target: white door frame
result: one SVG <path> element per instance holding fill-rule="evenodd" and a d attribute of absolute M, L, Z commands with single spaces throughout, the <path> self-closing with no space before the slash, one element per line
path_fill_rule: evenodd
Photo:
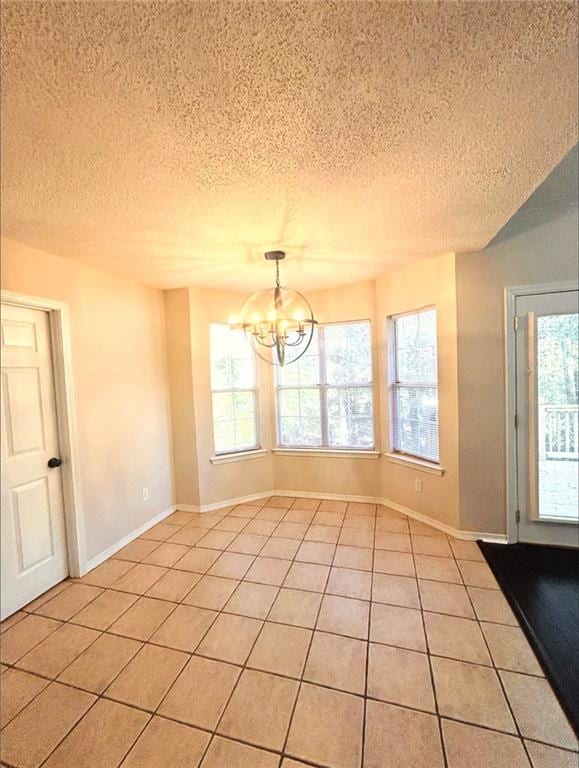
<path fill-rule="evenodd" d="M 0 294 L 1 303 L 10 305 L 47 311 L 49 319 L 54 377 L 59 446 L 63 463 L 61 468 L 69 573 L 73 577 L 82 576 L 86 571 L 86 562 L 84 530 L 80 490 L 80 476 L 78 459 L 70 336 L 70 326 L 68 305 L 64 302 L 2 290 Z"/>
<path fill-rule="evenodd" d="M 577 283 L 572 281 L 564 281 L 557 283 L 528 285 L 505 288 L 505 348 L 506 424 L 506 490 L 507 508 L 506 512 L 507 536 L 507 543 L 515 543 L 517 539 L 517 520 L 518 502 L 517 479 L 517 440 L 515 423 L 516 413 L 516 333 L 515 325 L 517 297 L 537 294 L 556 293 L 573 290 L 577 290 Z"/>

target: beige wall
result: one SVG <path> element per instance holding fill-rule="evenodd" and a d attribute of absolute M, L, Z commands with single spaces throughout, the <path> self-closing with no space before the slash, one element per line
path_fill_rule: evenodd
<path fill-rule="evenodd" d="M 89 561 L 173 504 L 170 444 L 170 420 L 168 411 L 162 293 L 10 240 L 2 240 L 2 289 L 68 302 L 70 310 L 72 358 L 76 402 L 82 512 L 84 518 L 86 555 Z M 142 490 L 146 486 L 150 491 L 150 500 L 143 503 Z"/>
<path fill-rule="evenodd" d="M 382 449 L 386 454 L 390 449 L 389 399 L 387 373 L 388 338 L 387 321 L 389 316 L 431 306 L 437 309 L 440 448 L 440 463 L 445 473 L 440 477 L 422 472 L 412 467 L 393 463 L 386 457 L 381 458 L 381 475 L 380 496 L 454 527 L 458 527 L 458 434 L 457 359 L 456 347 L 457 325 L 455 279 L 455 255 L 449 254 L 434 258 L 421 260 L 407 267 L 384 274 L 377 280 L 377 325 L 381 378 L 380 395 L 383 429 Z M 415 479 L 422 480 L 422 492 L 416 493 L 415 487 Z"/>
<path fill-rule="evenodd" d="M 522 210 L 485 251 L 457 256 L 458 349 L 460 413 L 460 527 L 466 530 L 505 533 L 506 526 L 504 311 L 504 289 L 508 287 L 571 280 L 577 280 L 578 229 L 577 206 L 563 211 L 543 208 L 529 213 Z"/>

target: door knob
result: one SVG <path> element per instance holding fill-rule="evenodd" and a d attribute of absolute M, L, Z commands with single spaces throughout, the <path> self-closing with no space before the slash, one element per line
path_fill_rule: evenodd
<path fill-rule="evenodd" d="M 56 468 L 61 466 L 62 464 L 62 459 L 55 457 L 53 457 L 49 459 L 47 464 L 49 468 Z"/>

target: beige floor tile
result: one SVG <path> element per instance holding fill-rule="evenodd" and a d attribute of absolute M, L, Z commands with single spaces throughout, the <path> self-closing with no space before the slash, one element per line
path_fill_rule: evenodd
<path fill-rule="evenodd" d="M 137 595 L 107 589 L 93 601 L 86 606 L 73 617 L 71 621 L 76 624 L 103 631 L 107 629 L 127 610 L 139 599 Z"/>
<path fill-rule="evenodd" d="M 364 600 L 370 600 L 372 583 L 372 574 L 365 571 L 332 567 L 326 589 L 326 593 L 330 594 Z"/>
<path fill-rule="evenodd" d="M 473 603 L 477 617 L 481 621 L 493 622 L 515 626 L 519 625 L 507 601 L 502 592 L 495 590 L 472 587 L 467 587 L 467 590 Z"/>
<path fill-rule="evenodd" d="M 437 581 L 419 580 L 419 590 L 423 609 L 430 611 L 452 615 L 471 619 L 475 619 L 475 615 L 467 592 L 464 586 L 457 584 L 451 584 Z"/>
<path fill-rule="evenodd" d="M 237 664 L 244 664 L 264 622 L 255 619 L 228 614 L 221 614 L 214 623 L 197 649 L 197 654 Z"/>
<path fill-rule="evenodd" d="M 443 532 L 432 526 L 410 518 L 409 523 L 410 531 L 412 535 L 416 535 L 435 536 L 444 537 L 445 535 Z"/>
<path fill-rule="evenodd" d="M 281 508 L 286 510 L 293 506 L 293 504 L 297 501 L 298 497 L 280 496 L 271 496 L 265 502 L 267 506 L 272 507 Z"/>
<path fill-rule="evenodd" d="M 336 544 L 338 541 L 340 533 L 340 528 L 317 524 L 311 524 L 304 537 L 304 541 L 315 541 Z"/>
<path fill-rule="evenodd" d="M 187 595 L 182 602 L 190 605 L 215 610 L 221 610 L 227 601 L 240 583 L 238 580 L 222 578 L 214 576 L 205 575 L 200 580 Z"/>
<path fill-rule="evenodd" d="M 192 653 L 205 635 L 217 617 L 216 612 L 188 605 L 178 605 L 165 621 L 150 638 L 150 642 L 178 650 Z"/>
<path fill-rule="evenodd" d="M 284 587 L 289 588 L 300 589 L 308 591 L 323 592 L 325 588 L 330 569 L 330 566 L 305 563 L 298 563 L 294 562 L 289 570 L 284 583 Z"/>
<path fill-rule="evenodd" d="M 157 541 L 141 539 L 136 539 L 127 545 L 114 554 L 112 558 L 136 562 L 140 562 L 155 549 L 159 546 L 159 542 Z"/>
<path fill-rule="evenodd" d="M 269 537 L 277 526 L 277 521 L 261 520 L 254 519 L 249 522 L 243 530 L 243 532 Z"/>
<path fill-rule="evenodd" d="M 436 694 L 440 715 L 464 721 L 515 734 L 515 726 L 502 691 L 496 672 L 491 668 L 453 660 L 432 657 L 431 661 L 433 670 Z"/>
<path fill-rule="evenodd" d="M 457 563 L 464 582 L 468 586 L 499 590 L 499 587 L 490 569 L 486 563 L 463 560 L 458 560 Z"/>
<path fill-rule="evenodd" d="M 303 510 L 311 511 L 315 512 L 319 507 L 321 503 L 321 499 L 314 499 L 297 497 L 292 504 L 292 508 Z"/>
<path fill-rule="evenodd" d="M 533 768 L 576 768 L 579 764 L 579 757 L 576 752 L 571 752 L 547 745 L 525 740 L 525 744 L 530 757 Z"/>
<path fill-rule="evenodd" d="M 247 581 L 278 586 L 282 584 L 287 574 L 291 564 L 287 560 L 283 560 L 272 557 L 259 556 L 255 560 L 245 575 L 243 580 Z"/>
<path fill-rule="evenodd" d="M 79 579 L 75 580 L 75 583 L 86 584 L 105 588 L 109 587 L 134 567 L 134 563 L 125 560 L 113 559 L 109 559 Z"/>
<path fill-rule="evenodd" d="M 312 628 L 315 626 L 322 599 L 322 595 L 318 593 L 314 593 L 297 590 L 282 588 L 276 599 L 267 620 L 308 628 Z"/>
<path fill-rule="evenodd" d="M 205 549 L 195 546 L 179 560 L 175 563 L 174 568 L 181 570 L 191 571 L 202 574 L 206 573 L 209 569 L 221 555 L 221 550 Z"/>
<path fill-rule="evenodd" d="M 418 593 L 417 581 L 413 578 L 379 573 L 373 573 L 372 601 L 414 608 L 420 608 L 420 603 Z"/>
<path fill-rule="evenodd" d="M 236 517 L 227 516 L 215 525 L 215 530 L 227 531 L 234 533 L 238 533 L 246 528 L 250 521 L 247 519 Z"/>
<path fill-rule="evenodd" d="M 261 556 L 289 560 L 293 559 L 300 546 L 300 541 L 298 540 L 281 538 L 270 538 L 261 551 Z"/>
<path fill-rule="evenodd" d="M 85 606 L 104 591 L 100 588 L 82 584 L 72 584 L 69 588 L 64 590 L 47 602 L 43 604 L 35 610 L 35 614 L 62 621 L 67 621 Z"/>
<path fill-rule="evenodd" d="M 154 526 L 140 536 L 141 539 L 148 540 L 164 541 L 181 529 L 180 526 L 172 525 L 164 521 Z"/>
<path fill-rule="evenodd" d="M 241 672 L 241 668 L 228 664 L 193 655 L 159 707 L 158 713 L 205 729 L 214 729 L 224 710 Z"/>
<path fill-rule="evenodd" d="M 376 524 L 376 533 L 395 533 L 408 535 L 410 530 L 407 519 L 403 517 L 396 518 L 377 519 Z"/>
<path fill-rule="evenodd" d="M 206 529 L 188 525 L 185 527 L 180 529 L 167 540 L 167 543 L 181 544 L 188 546 L 194 546 L 202 539 L 206 532 Z"/>
<path fill-rule="evenodd" d="M 210 739 L 210 734 L 191 727 L 155 716 L 149 722 L 123 763 L 123 768 L 195 768 L 199 765 Z"/>
<path fill-rule="evenodd" d="M 364 768 L 443 768 L 444 763 L 437 719 L 434 715 L 423 713 L 381 702 L 367 701 L 366 710 L 365 751 Z"/>
<path fill-rule="evenodd" d="M 318 510 L 324 512 L 328 512 L 345 513 L 347 507 L 347 503 L 343 501 L 333 500 L 326 500 L 321 501 L 318 507 Z"/>
<path fill-rule="evenodd" d="M 242 582 L 238 587 L 226 604 L 223 610 L 226 612 L 261 619 L 265 619 L 278 593 L 279 588 L 274 586 L 247 582 Z"/>
<path fill-rule="evenodd" d="M 142 642 L 107 634 L 103 634 L 60 674 L 58 681 L 97 694 L 101 694 L 141 648 Z"/>
<path fill-rule="evenodd" d="M 310 523 L 314 516 L 316 512 L 307 510 L 295 509 L 290 509 L 283 518 L 283 522 Z"/>
<path fill-rule="evenodd" d="M 142 563 L 138 563 L 128 572 L 112 585 L 112 589 L 142 595 L 150 589 L 163 575 L 167 573 L 167 569 L 159 566 Z"/>
<path fill-rule="evenodd" d="M 501 671 L 500 675 L 516 720 L 523 737 L 544 742 L 559 747 L 577 750 L 577 739 L 548 682 L 543 678 L 533 677 L 512 672 Z"/>
<path fill-rule="evenodd" d="M 324 511 L 326 510 L 319 509 L 314 516 L 312 520 L 312 524 L 317 525 L 323 525 L 329 527 L 341 527 L 344 517 L 344 513 L 340 512 Z"/>
<path fill-rule="evenodd" d="M 23 671 L 13 668 L 8 668 L 2 675 L 2 683 L 0 687 L 0 728 L 4 728 L 18 713 L 48 685 L 49 681 Z"/>
<path fill-rule="evenodd" d="M 209 574 L 212 575 L 236 579 L 242 579 L 249 569 L 255 559 L 252 555 L 239 554 L 231 552 L 224 552 L 209 570 Z"/>
<path fill-rule="evenodd" d="M 421 614 L 418 610 L 396 606 L 392 606 L 373 602 L 371 613 L 370 638 L 373 642 L 376 642 L 422 652 L 426 652 L 426 644 Z"/>
<path fill-rule="evenodd" d="M 165 542 L 144 558 L 143 563 L 151 564 L 163 567 L 171 567 L 182 557 L 189 551 L 190 547 L 182 544 L 172 543 Z"/>
<path fill-rule="evenodd" d="M 22 768 L 37 768 L 85 713 L 97 698 L 93 695 L 53 682 L 47 687 L 10 722 L 2 732 L 1 747 L 1 758 L 4 763 Z"/>
<path fill-rule="evenodd" d="M 293 626 L 287 626 L 266 621 L 254 646 L 246 666 L 263 671 L 295 678 L 300 678 L 303 671 L 312 635 L 311 630 Z"/>
<path fill-rule="evenodd" d="M 231 511 L 231 516 L 239 517 L 246 519 L 252 519 L 256 515 L 259 510 L 256 506 L 247 504 L 240 504 L 235 506 Z"/>
<path fill-rule="evenodd" d="M 325 565 L 331 565 L 336 547 L 332 544 L 317 542 L 308 542 L 302 543 L 295 557 L 295 561 Z"/>
<path fill-rule="evenodd" d="M 269 752 L 221 737 L 216 736 L 211 743 L 201 767 L 204 768 L 278 768 L 279 762 L 279 756 Z"/>
<path fill-rule="evenodd" d="M 444 558 L 425 555 L 415 555 L 415 565 L 418 578 L 458 584 L 462 584 L 460 573 L 454 560 L 449 558 Z"/>
<path fill-rule="evenodd" d="M 228 551 L 244 554 L 255 555 L 259 554 L 269 537 L 256 534 L 249 533 L 245 531 L 236 536 L 235 538 L 227 548 Z"/>
<path fill-rule="evenodd" d="M 286 522 L 282 520 L 278 525 L 272 535 L 274 538 L 278 537 L 302 540 L 308 528 L 308 524 L 306 523 Z"/>
<path fill-rule="evenodd" d="M 367 695 L 373 698 L 380 699 L 391 703 L 431 712 L 435 712 L 435 704 L 428 658 L 426 654 L 399 648 L 370 643 L 369 654 Z"/>
<path fill-rule="evenodd" d="M 338 768 L 359 768 L 361 759 L 363 719 L 363 699 L 340 691 L 331 690 L 304 682 L 301 687 L 287 742 L 286 751 L 290 756 Z"/>
<path fill-rule="evenodd" d="M 478 622 L 468 619 L 441 614 L 424 612 L 424 618 L 430 654 L 433 654 L 490 666 L 492 662 L 479 626 Z"/>
<path fill-rule="evenodd" d="M 502 669 L 534 675 L 543 676 L 543 671 L 522 630 L 517 627 L 482 622 L 481 627 L 489 647 L 495 666 Z"/>
<path fill-rule="evenodd" d="M 365 690 L 367 642 L 317 631 L 313 637 L 304 674 L 304 680 L 344 691 L 363 695 Z"/>
<path fill-rule="evenodd" d="M 373 548 L 374 538 L 374 534 L 372 530 L 368 530 L 344 527 L 341 531 L 339 539 L 339 545 L 344 546 L 351 546 L 361 548 Z"/>
<path fill-rule="evenodd" d="M 180 526 L 184 526 L 191 522 L 193 518 L 195 513 L 187 512 L 178 510 L 165 519 L 168 524 Z"/>
<path fill-rule="evenodd" d="M 35 611 L 39 607 L 50 600 L 58 594 L 66 589 L 70 588 L 74 582 L 66 580 L 58 583 L 26 605 L 22 610 L 29 613 Z"/>
<path fill-rule="evenodd" d="M 368 639 L 370 606 L 369 602 L 330 595 L 326 595 L 323 599 L 317 625 L 318 630 L 344 635 L 360 639 Z"/>
<path fill-rule="evenodd" d="M 105 693 L 107 697 L 145 710 L 154 711 L 161 701 L 190 658 L 186 653 L 162 647 L 146 644 L 130 661 L 120 674 L 109 686 Z"/>
<path fill-rule="evenodd" d="M 254 745 L 276 750 L 281 750 L 284 744 L 299 685 L 297 681 L 253 670 L 244 670 L 237 686 L 217 728 L 218 733 L 247 742 Z"/>
<path fill-rule="evenodd" d="M 376 513 L 376 504 L 367 502 L 349 502 L 347 508 L 347 514 L 352 514 L 369 515 L 374 516 Z"/>
<path fill-rule="evenodd" d="M 467 560 L 484 561 L 484 557 L 477 543 L 473 541 L 467 541 L 451 538 L 450 537 L 449 542 L 455 558 L 463 560 Z"/>
<path fill-rule="evenodd" d="M 236 532 L 216 530 L 214 529 L 206 532 L 202 539 L 199 540 L 198 545 L 200 547 L 219 550 L 225 550 L 238 535 Z"/>
<path fill-rule="evenodd" d="M 89 755 L 91 768 L 109 768 L 118 766 L 150 719 L 150 715 L 138 710 L 100 698 L 80 722 L 68 735 L 45 764 L 46 768 L 77 768 L 84 763 Z"/>
<path fill-rule="evenodd" d="M 413 552 L 416 554 L 452 558 L 453 555 L 446 537 L 438 536 L 411 535 Z"/>
<path fill-rule="evenodd" d="M 254 519 L 258 519 L 278 522 L 282 520 L 285 515 L 286 511 L 285 509 L 277 508 L 268 506 L 264 506 L 257 514 Z"/>
<path fill-rule="evenodd" d="M 175 608 L 174 603 L 146 597 L 141 597 L 116 621 L 112 625 L 108 631 L 112 633 L 144 641 L 149 639 L 152 635 Z"/>
<path fill-rule="evenodd" d="M 373 557 L 373 550 L 364 548 L 338 545 L 336 551 L 333 563 L 334 567 L 341 567 L 361 570 L 372 571 Z"/>
<path fill-rule="evenodd" d="M 410 553 L 411 551 L 411 540 L 409 534 L 401 533 L 380 531 L 376 531 L 374 545 L 376 549 L 380 549 L 394 551 Z"/>
<path fill-rule="evenodd" d="M 36 646 L 27 654 L 16 663 L 18 667 L 27 671 L 35 673 L 45 677 L 55 678 L 70 664 L 90 645 L 99 637 L 99 632 L 80 626 L 69 624 L 64 624 Z"/>
<path fill-rule="evenodd" d="M 388 573 L 388 574 L 415 577 L 414 559 L 412 553 L 381 550 L 376 549 L 374 553 L 373 571 L 377 572 Z"/>
<path fill-rule="evenodd" d="M 445 746 L 449 768 L 506 768 L 530 768 L 522 742 L 519 738 L 461 723 L 446 720 L 442 720 L 443 739 Z"/>
<path fill-rule="evenodd" d="M 5 619 L 0 623 L 0 634 L 4 633 L 8 629 L 9 629 L 20 621 L 24 619 L 29 614 L 24 611 L 18 611 Z"/>
<path fill-rule="evenodd" d="M 311 766 L 301 762 L 301 761 L 294 760 L 290 758 L 284 758 L 281 765 L 281 768 L 311 768 Z"/>
<path fill-rule="evenodd" d="M 176 602 L 181 602 L 184 598 L 201 579 L 202 575 L 193 572 L 171 569 L 163 576 L 147 591 L 146 596 Z"/>
<path fill-rule="evenodd" d="M 3 633 L 0 640 L 0 660 L 6 664 L 13 664 L 27 653 L 39 643 L 61 626 L 61 622 L 35 615 L 29 615 Z"/>

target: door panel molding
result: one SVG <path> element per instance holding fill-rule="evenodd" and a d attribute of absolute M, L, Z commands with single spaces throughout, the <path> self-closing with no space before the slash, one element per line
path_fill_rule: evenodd
<path fill-rule="evenodd" d="M 517 445 L 516 422 L 518 418 L 517 409 L 517 372 L 516 349 L 517 328 L 516 313 L 516 300 L 520 297 L 553 293 L 560 293 L 577 290 L 577 281 L 562 281 L 555 283 L 524 285 L 505 288 L 504 295 L 504 312 L 505 334 L 504 348 L 505 360 L 505 414 L 506 466 L 506 513 L 507 543 L 515 543 L 518 539 L 518 526 L 517 522 L 518 506 L 517 475 Z"/>
<path fill-rule="evenodd" d="M 57 426 L 61 455 L 64 460 L 62 467 L 62 484 L 69 570 L 71 576 L 76 577 L 84 575 L 87 571 L 83 515 L 77 442 L 77 436 L 70 336 L 70 320 L 68 306 L 65 302 L 3 290 L 0 293 L 0 301 L 4 304 L 31 309 L 45 310 L 48 314 L 50 331 L 56 402 Z"/>

